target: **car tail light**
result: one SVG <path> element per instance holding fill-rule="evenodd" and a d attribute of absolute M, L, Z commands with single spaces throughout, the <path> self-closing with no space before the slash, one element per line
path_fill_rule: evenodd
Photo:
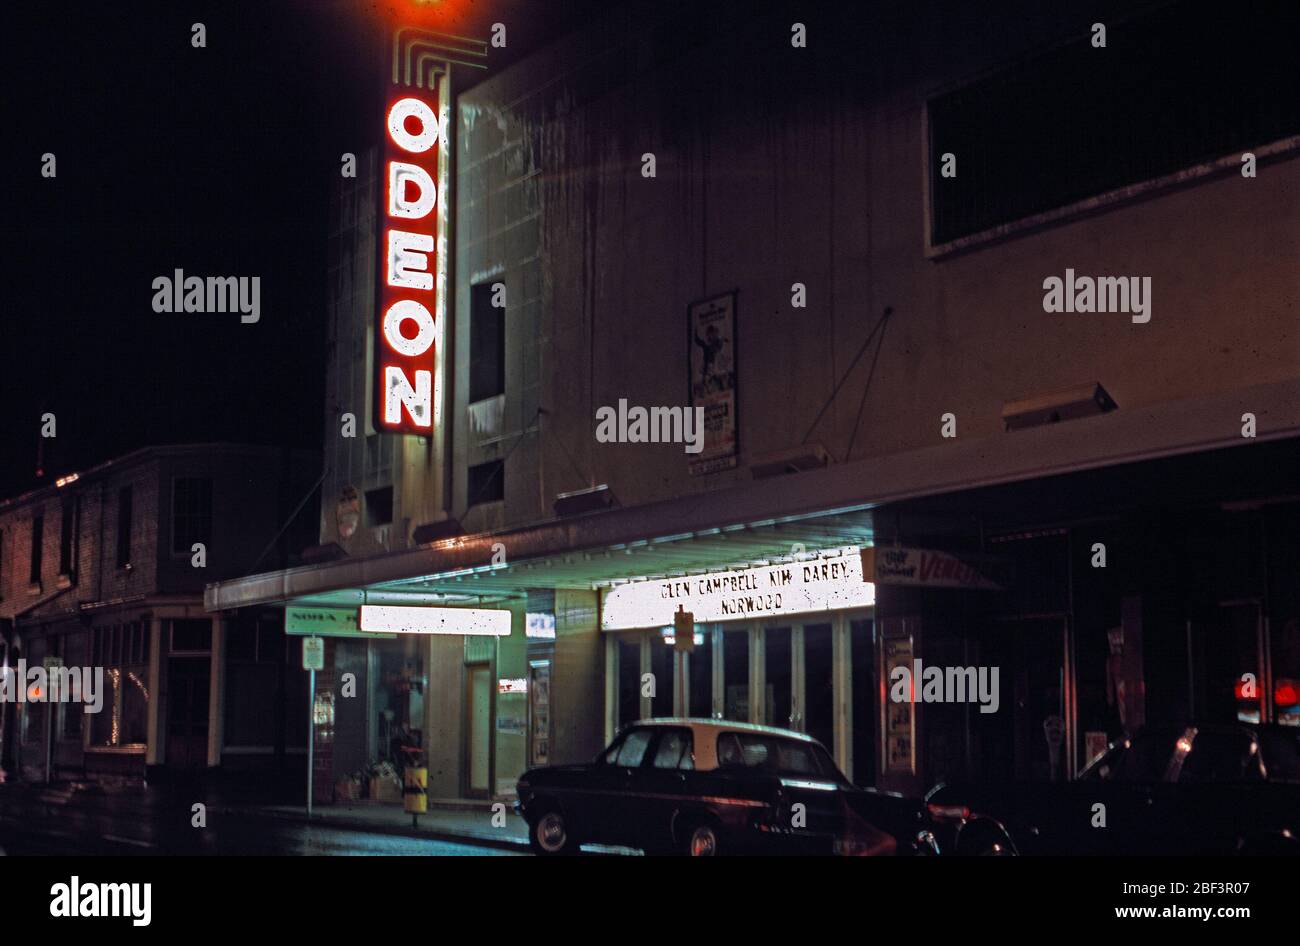
<path fill-rule="evenodd" d="M 841 836 L 834 839 L 833 845 L 833 853 L 838 856 L 876 856 L 893 854 L 896 850 L 896 842 L 890 835 L 880 834 L 879 837 Z"/>
<path fill-rule="evenodd" d="M 942 821 L 961 821 L 969 819 L 971 813 L 969 807 L 958 805 L 944 805 L 931 803 L 926 806 L 932 818 Z"/>

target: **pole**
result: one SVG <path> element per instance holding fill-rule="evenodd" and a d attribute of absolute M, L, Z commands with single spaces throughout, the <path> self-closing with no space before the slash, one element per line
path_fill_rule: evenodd
<path fill-rule="evenodd" d="M 314 749 L 315 732 L 314 724 L 315 682 L 316 671 L 313 669 L 309 671 L 309 725 L 308 729 L 309 737 L 307 775 L 306 813 L 308 818 L 312 817 L 313 803 Z"/>
<path fill-rule="evenodd" d="M 44 783 L 49 784 L 51 780 L 52 739 L 53 725 L 52 719 L 54 707 L 53 703 L 49 698 L 49 685 L 48 678 L 46 683 L 45 724 Z"/>

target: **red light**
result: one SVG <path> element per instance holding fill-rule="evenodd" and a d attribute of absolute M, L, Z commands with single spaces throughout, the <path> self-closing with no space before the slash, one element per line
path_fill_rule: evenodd
<path fill-rule="evenodd" d="M 1289 682 L 1283 682 L 1276 687 L 1275 694 L 1275 703 L 1282 706 L 1291 706 L 1300 703 L 1300 694 L 1295 685 Z"/>
<path fill-rule="evenodd" d="M 927 808 L 931 816 L 937 820 L 944 821 L 969 819 L 971 813 L 969 807 L 958 805 L 947 806 L 933 803 L 928 803 Z"/>

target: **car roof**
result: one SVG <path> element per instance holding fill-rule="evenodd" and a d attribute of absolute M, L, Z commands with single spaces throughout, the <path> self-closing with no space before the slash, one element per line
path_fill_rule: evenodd
<path fill-rule="evenodd" d="M 768 735 L 812 743 L 817 741 L 808 734 L 764 725 L 713 718 L 665 717 L 639 720 L 625 727 L 688 727 L 697 732 L 711 732 L 715 735 L 720 732 L 743 732 Z"/>

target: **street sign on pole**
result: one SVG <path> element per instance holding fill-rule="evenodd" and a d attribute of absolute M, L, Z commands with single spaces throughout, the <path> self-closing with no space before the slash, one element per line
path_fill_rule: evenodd
<path fill-rule="evenodd" d="M 305 637 L 302 644 L 302 658 L 304 670 L 315 671 L 324 669 L 324 639 L 320 637 Z"/>
<path fill-rule="evenodd" d="M 315 682 L 316 670 L 324 670 L 324 639 L 319 637 L 305 637 L 302 642 L 302 667 L 309 672 L 309 715 L 306 813 L 308 818 L 312 817 L 313 801 L 314 754 L 315 732 Z"/>

